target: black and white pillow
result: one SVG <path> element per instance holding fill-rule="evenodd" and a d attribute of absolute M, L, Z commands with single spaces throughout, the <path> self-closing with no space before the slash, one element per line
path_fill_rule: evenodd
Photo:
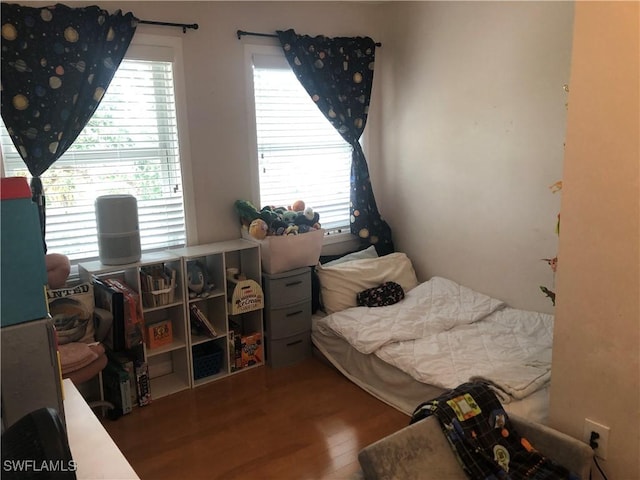
<path fill-rule="evenodd" d="M 359 292 L 356 299 L 358 306 L 376 307 L 393 305 L 403 299 L 405 295 L 401 285 L 400 284 L 390 281 L 375 287 Z"/>

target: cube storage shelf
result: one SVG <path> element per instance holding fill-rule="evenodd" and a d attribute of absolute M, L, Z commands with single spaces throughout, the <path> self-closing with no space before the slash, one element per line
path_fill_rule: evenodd
<path fill-rule="evenodd" d="M 240 239 L 230 241 L 163 251 L 157 253 L 143 254 L 139 262 L 123 265 L 103 265 L 98 261 L 79 264 L 80 280 L 89 282 L 95 276 L 99 278 L 118 278 L 138 293 L 145 325 L 167 320 L 171 323 L 172 342 L 152 349 L 145 346 L 145 359 L 149 367 L 152 398 L 159 398 L 183 390 L 195 387 L 264 364 L 264 355 L 249 366 L 236 365 L 235 352 L 228 336 L 246 335 L 263 339 L 262 303 L 251 300 L 256 306 L 250 310 L 246 307 L 240 315 L 232 315 L 231 300 L 235 286 L 239 283 L 236 279 L 228 279 L 226 273 L 229 268 L 237 269 L 246 280 L 253 280 L 262 299 L 260 250 L 258 245 L 249 241 Z M 196 261 L 204 267 L 210 284 L 205 293 L 199 296 L 189 295 L 188 263 Z M 140 274 L 155 268 L 175 271 L 175 282 L 169 287 L 149 290 Z M 191 319 L 194 309 L 202 313 L 208 320 L 215 333 L 193 329 Z"/>
<path fill-rule="evenodd" d="M 79 264 L 79 274 L 82 281 L 90 282 L 94 276 L 101 278 L 118 278 L 138 293 L 140 306 L 146 326 L 162 320 L 167 320 L 171 322 L 172 338 L 172 343 L 155 348 L 144 348 L 145 360 L 148 364 L 152 398 L 159 398 L 186 389 L 190 387 L 190 360 L 188 344 L 188 338 L 184 316 L 184 291 L 182 285 L 182 263 L 180 258 L 168 251 L 142 255 L 140 261 L 131 264 L 119 265 L 104 265 L 98 261 L 83 263 Z M 176 272 L 176 281 L 172 301 L 164 305 L 153 307 L 147 307 L 143 299 L 144 287 L 142 283 L 140 273 L 148 267 L 156 267 L 169 268 Z"/>
<path fill-rule="evenodd" d="M 207 281 L 211 284 L 210 291 L 198 296 L 191 295 L 187 302 L 189 311 L 195 306 L 208 319 L 216 334 L 203 335 L 195 332 L 193 328 L 188 328 L 192 360 L 195 357 L 198 369 L 192 367 L 191 382 L 194 387 L 264 364 L 264 356 L 251 365 L 243 365 L 241 355 L 239 363 L 236 361 L 235 338 L 252 335 L 257 335 L 261 340 L 263 336 L 261 273 L 260 248 L 255 242 L 240 239 L 228 241 L 183 248 L 172 251 L 182 258 L 184 272 L 189 272 L 191 262 L 195 262 L 204 268 Z M 231 303 L 237 288 L 248 285 L 258 289 L 260 301 L 254 304 L 254 297 L 243 303 L 244 307 L 240 309 L 241 313 L 233 314 L 240 310 Z M 246 282 L 227 276 L 227 270 L 237 271 Z M 184 291 L 188 291 L 188 274 L 184 274 Z M 192 321 L 187 314 L 187 322 Z"/>

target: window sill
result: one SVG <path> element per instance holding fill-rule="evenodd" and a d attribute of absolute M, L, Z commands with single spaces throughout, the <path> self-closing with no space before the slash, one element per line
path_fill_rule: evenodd
<path fill-rule="evenodd" d="M 341 232 L 337 233 L 332 233 L 324 236 L 321 255 L 338 255 L 352 251 L 358 248 L 359 242 L 358 237 L 348 232 Z"/>
<path fill-rule="evenodd" d="M 342 243 L 352 241 L 356 241 L 357 237 L 349 232 L 343 232 L 338 232 L 325 234 L 323 241 L 323 245 L 331 245 L 337 243 Z"/>

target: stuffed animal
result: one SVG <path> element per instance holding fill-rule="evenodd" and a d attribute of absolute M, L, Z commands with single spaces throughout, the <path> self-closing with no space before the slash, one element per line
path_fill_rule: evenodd
<path fill-rule="evenodd" d="M 305 202 L 301 200 L 296 200 L 289 208 L 289 210 L 296 212 L 301 212 L 305 210 Z"/>
<path fill-rule="evenodd" d="M 291 225 L 285 230 L 284 235 L 297 235 L 298 233 L 299 227 L 296 225 Z"/>
<path fill-rule="evenodd" d="M 214 285 L 209 282 L 207 271 L 203 264 L 199 261 L 196 260 L 187 262 L 187 274 L 189 294 L 189 298 L 203 297 L 207 297 L 214 287 Z"/>
<path fill-rule="evenodd" d="M 268 235 L 282 235 L 289 224 L 279 219 L 272 222 L 269 229 Z"/>
<path fill-rule="evenodd" d="M 318 223 L 319 223 L 319 214 L 313 211 L 312 207 L 306 207 L 303 212 L 298 212 L 294 221 L 295 225 L 307 225 L 311 227 Z"/>
<path fill-rule="evenodd" d="M 263 240 L 267 235 L 269 228 L 266 222 L 260 218 L 253 220 L 249 226 L 249 234 L 254 238 L 258 240 Z"/>
<path fill-rule="evenodd" d="M 298 215 L 298 213 L 292 210 L 289 210 L 282 213 L 282 221 L 286 223 L 286 224 L 290 224 L 295 223 L 295 220 Z"/>
<path fill-rule="evenodd" d="M 241 224 L 248 227 L 253 220 L 259 218 L 260 214 L 258 210 L 251 202 L 244 200 L 236 200 L 234 205 L 236 212 L 240 219 Z"/>
<path fill-rule="evenodd" d="M 308 232 L 320 228 L 319 219 L 319 214 L 313 211 L 312 207 L 306 207 L 304 200 L 296 200 L 293 204 L 288 207 L 282 207 L 266 206 L 259 210 L 250 202 L 245 200 L 237 200 L 235 203 L 235 208 L 242 225 L 248 228 L 250 236 L 258 240 L 262 240 L 268 235 L 288 235 Z"/>
<path fill-rule="evenodd" d="M 259 213 L 259 218 L 263 220 L 267 225 L 269 229 L 273 228 L 273 223 L 280 219 L 280 214 L 274 207 L 268 206 L 267 207 L 263 207 Z"/>

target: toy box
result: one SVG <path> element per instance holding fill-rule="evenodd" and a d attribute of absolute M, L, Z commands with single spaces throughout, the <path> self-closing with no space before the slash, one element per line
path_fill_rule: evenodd
<path fill-rule="evenodd" d="M 152 349 L 166 345 L 171 344 L 173 340 L 172 324 L 170 320 L 164 320 L 159 322 L 156 322 L 147 326 L 147 348 Z"/>
<path fill-rule="evenodd" d="M 241 354 L 242 368 L 255 365 L 262 363 L 264 358 L 262 340 L 262 336 L 260 332 L 242 336 L 241 343 Z"/>
<path fill-rule="evenodd" d="M 320 229 L 297 235 L 273 236 L 268 236 L 263 240 L 257 240 L 250 235 L 247 229 L 242 227 L 242 237 L 260 244 L 261 252 L 262 268 L 264 272 L 273 274 L 308 266 L 313 266 L 317 264 L 319 259 L 323 244 L 324 230 Z"/>
<path fill-rule="evenodd" d="M 231 296 L 230 313 L 233 315 L 237 315 L 255 310 L 262 309 L 264 306 L 264 298 L 262 289 L 259 284 L 253 280 L 240 280 L 228 279 L 229 285 L 234 287 Z"/>

